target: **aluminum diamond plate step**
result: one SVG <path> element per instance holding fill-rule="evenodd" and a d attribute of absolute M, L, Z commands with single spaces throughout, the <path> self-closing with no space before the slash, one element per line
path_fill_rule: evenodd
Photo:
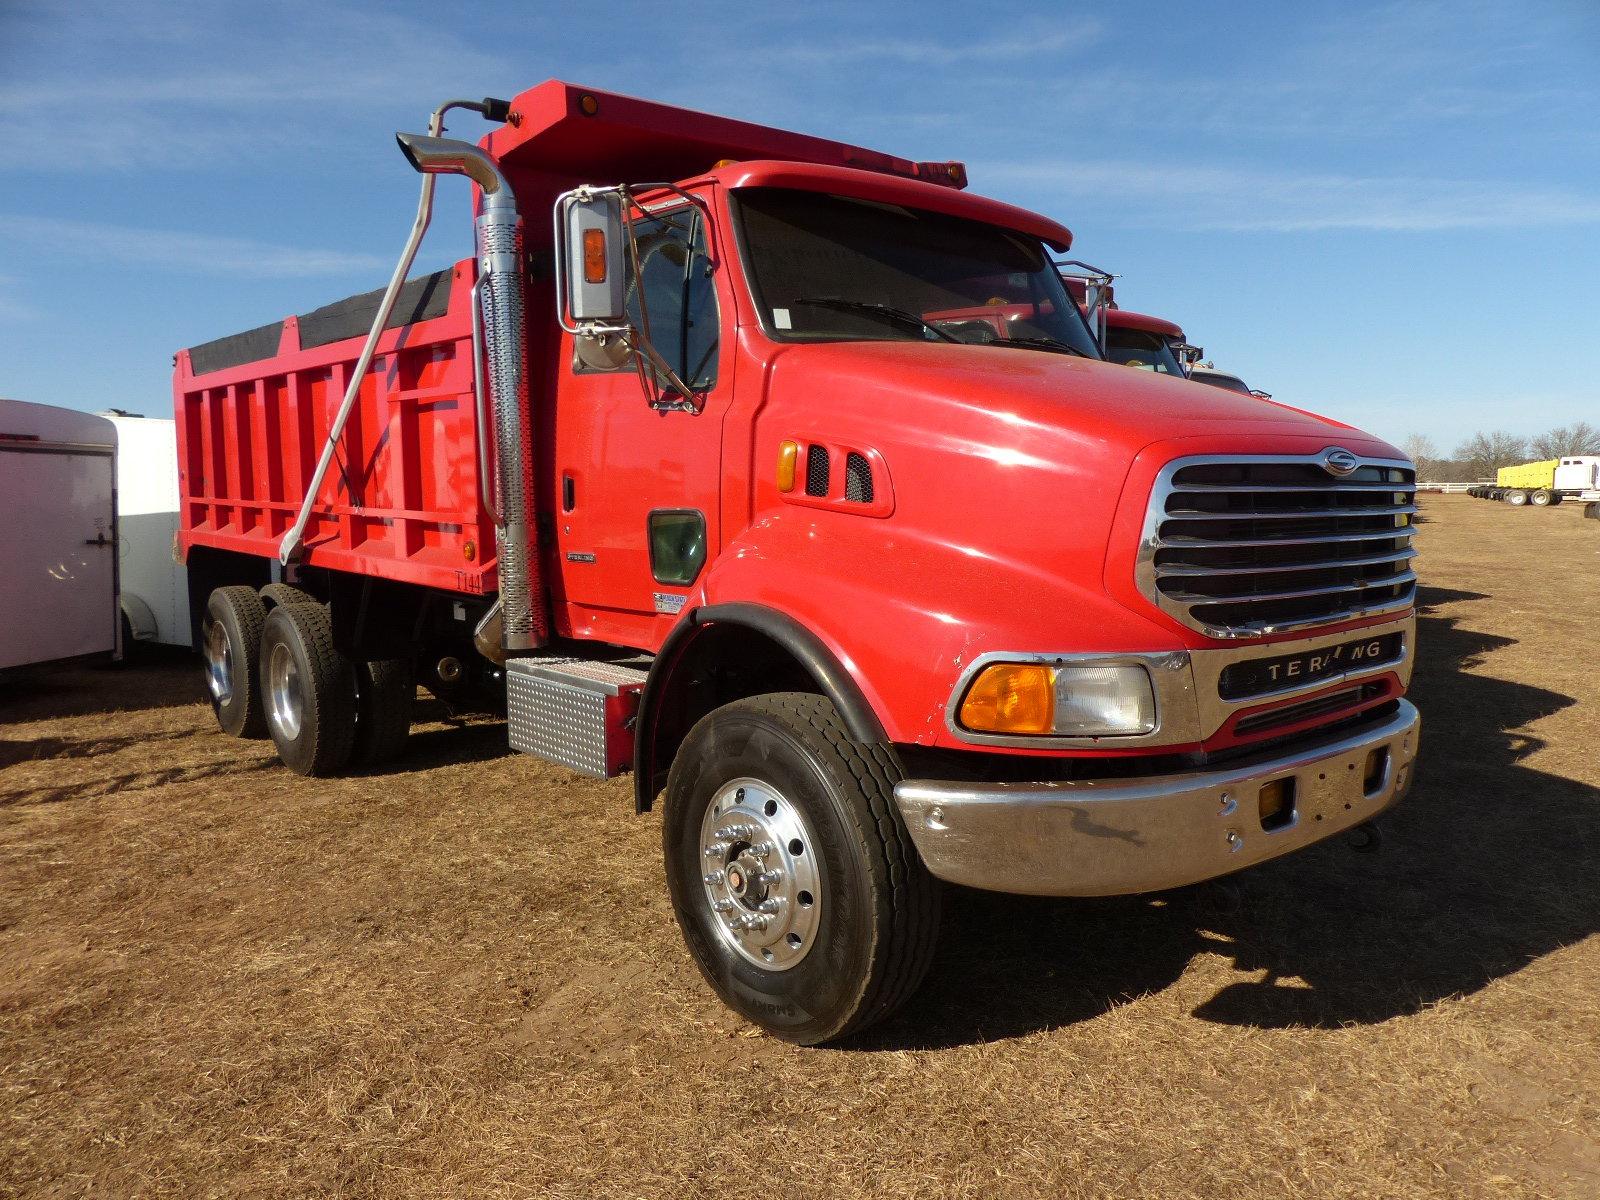
<path fill-rule="evenodd" d="M 630 768 L 633 751 L 633 721 L 650 662 L 647 655 L 610 660 L 554 655 L 514 658 L 507 663 L 508 733 L 510 746 L 598 778 L 611 777 Z"/>
<path fill-rule="evenodd" d="M 521 673 L 581 687 L 594 687 L 609 695 L 615 695 L 628 687 L 642 687 L 646 679 L 650 660 L 644 657 L 615 661 L 555 656 L 534 656 L 509 660 L 508 672 Z"/>

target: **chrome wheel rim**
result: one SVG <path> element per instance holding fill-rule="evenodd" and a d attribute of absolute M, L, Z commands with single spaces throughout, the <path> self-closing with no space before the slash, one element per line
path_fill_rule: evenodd
<path fill-rule="evenodd" d="M 726 783 L 712 798 L 702 819 L 700 844 L 704 871 L 701 884 L 712 922 L 723 942 L 748 962 L 768 971 L 793 969 L 813 949 L 820 928 L 823 899 L 812 830 L 800 808 L 769 783 L 751 778 L 739 778 Z"/>
<path fill-rule="evenodd" d="M 269 657 L 267 673 L 268 715 L 274 732 L 281 740 L 292 741 L 297 737 L 302 725 L 304 705 L 298 669 L 292 652 L 285 643 L 273 644 Z"/>
<path fill-rule="evenodd" d="M 232 652 L 226 630 L 221 621 L 212 620 L 208 625 L 204 643 L 207 686 L 217 704 L 226 705 L 231 699 L 234 691 Z"/>

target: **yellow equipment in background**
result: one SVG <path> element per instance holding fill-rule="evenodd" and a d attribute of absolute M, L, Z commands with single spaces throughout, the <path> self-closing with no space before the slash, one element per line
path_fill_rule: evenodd
<path fill-rule="evenodd" d="M 1550 489 L 1554 487 L 1555 471 L 1561 460 L 1552 459 L 1499 468 L 1497 472 L 1496 486 L 1503 488 L 1534 489 Z"/>

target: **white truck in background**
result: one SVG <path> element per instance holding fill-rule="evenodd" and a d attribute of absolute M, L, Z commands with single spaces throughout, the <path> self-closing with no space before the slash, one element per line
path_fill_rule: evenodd
<path fill-rule="evenodd" d="M 173 551 L 178 524 L 178 483 L 175 424 L 171 419 L 149 418 L 114 409 L 102 413 L 115 426 L 118 448 L 116 473 L 117 495 L 117 531 L 121 610 L 124 636 L 136 643 L 192 647 L 186 568 L 175 559 Z"/>
<path fill-rule="evenodd" d="M 99 657 L 121 657 L 116 526 L 116 429 L 109 420 L 85 412 L 0 398 L 0 671 Z"/>

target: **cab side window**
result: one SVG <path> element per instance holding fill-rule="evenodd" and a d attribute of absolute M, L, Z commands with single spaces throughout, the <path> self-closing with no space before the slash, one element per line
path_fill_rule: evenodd
<path fill-rule="evenodd" d="M 719 315 L 712 275 L 713 264 L 706 251 L 704 218 L 698 207 L 690 206 L 638 217 L 633 224 L 639 267 L 636 277 L 630 261 L 626 298 L 629 323 L 647 332 L 653 347 L 691 389 L 701 391 L 711 388 L 716 382 L 719 333 Z"/>

